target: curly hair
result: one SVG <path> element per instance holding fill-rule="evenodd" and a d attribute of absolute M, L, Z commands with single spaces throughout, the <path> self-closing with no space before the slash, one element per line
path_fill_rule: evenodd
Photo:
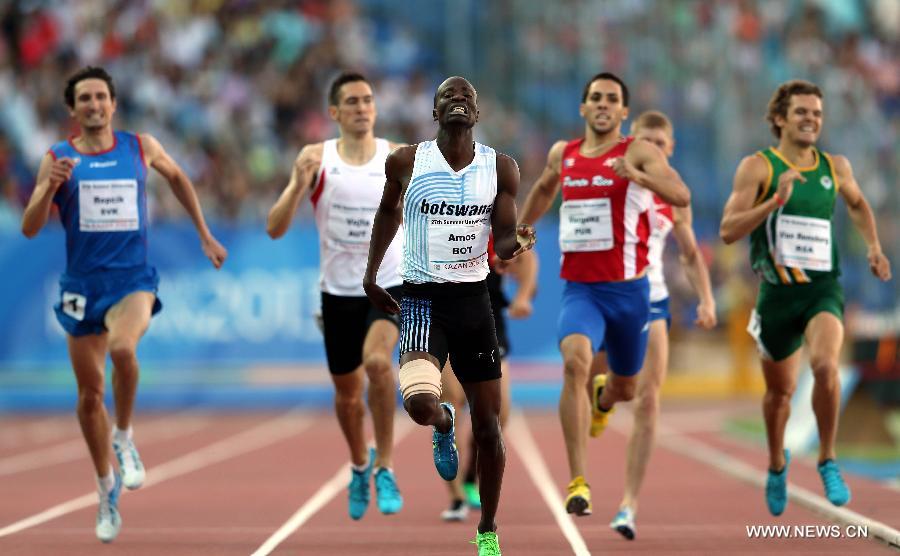
<path fill-rule="evenodd" d="M 770 125 L 771 130 L 776 139 L 781 139 L 781 129 L 775 122 L 776 115 L 786 119 L 791 96 L 796 95 L 814 95 L 823 99 L 823 94 L 818 86 L 810 82 L 802 80 L 791 80 L 780 85 L 773 94 L 768 104 L 766 118 Z"/>

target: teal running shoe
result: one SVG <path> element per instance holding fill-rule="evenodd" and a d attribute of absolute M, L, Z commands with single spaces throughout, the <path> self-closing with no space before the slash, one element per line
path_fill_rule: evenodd
<path fill-rule="evenodd" d="M 836 506 L 842 506 L 846 504 L 850 501 L 851 495 L 849 488 L 844 481 L 837 465 L 833 460 L 829 459 L 816 466 L 821 477 L 827 499 Z"/>
<path fill-rule="evenodd" d="M 463 484 L 463 490 L 466 498 L 466 502 L 469 507 L 473 509 L 480 509 L 481 507 L 480 493 L 478 485 L 474 483 L 467 482 Z"/>
<path fill-rule="evenodd" d="M 403 499 L 397 485 L 395 476 L 393 472 L 386 468 L 381 468 L 375 474 L 375 482 L 376 496 L 378 507 L 382 514 L 388 515 L 397 513 L 403 508 Z"/>
<path fill-rule="evenodd" d="M 766 485 L 766 500 L 769 511 L 772 515 L 777 516 L 782 515 L 787 503 L 787 486 L 786 482 L 788 466 L 790 462 L 790 454 L 789 450 L 784 450 L 785 460 L 785 464 L 781 471 L 777 472 L 769 469 Z"/>
<path fill-rule="evenodd" d="M 121 528 L 121 517 L 118 510 L 118 502 L 122 487 L 122 479 L 118 472 L 114 472 L 115 483 L 113 488 L 109 492 L 105 492 L 103 488 L 99 488 L 99 498 L 98 511 L 96 520 L 95 533 L 98 539 L 104 543 L 111 543 L 117 536 Z"/>
<path fill-rule="evenodd" d="M 451 481 L 455 479 L 458 471 L 458 452 L 455 440 L 455 410 L 451 403 L 444 402 L 439 405 L 449 411 L 451 422 L 450 430 L 446 433 L 440 433 L 435 427 L 433 433 L 433 453 L 434 463 L 437 470 L 442 479 L 446 481 Z"/>
<path fill-rule="evenodd" d="M 374 448 L 370 448 L 369 450 L 367 467 L 361 472 L 351 468 L 351 481 L 348 487 L 349 515 L 354 520 L 358 520 L 363 517 L 367 509 L 370 499 L 370 481 L 374 464 L 375 456 L 375 452 Z"/>

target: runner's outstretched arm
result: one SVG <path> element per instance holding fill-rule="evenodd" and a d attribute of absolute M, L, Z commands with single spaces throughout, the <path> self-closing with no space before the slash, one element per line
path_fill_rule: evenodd
<path fill-rule="evenodd" d="M 508 156 L 501 154 L 497 154 L 497 193 L 491 218 L 491 223 L 494 240 L 494 246 L 497 256 L 502 259 L 507 260 L 518 254 L 524 248 L 530 248 L 533 242 L 526 246 L 520 246 L 516 236 L 516 209 L 515 202 L 519 181 L 519 170 L 515 160 Z"/>
<path fill-rule="evenodd" d="M 402 221 L 402 206 L 401 202 L 404 189 L 411 176 L 416 149 L 416 145 L 398 148 L 388 155 L 385 164 L 386 183 L 381 201 L 375 215 L 370 243 L 368 261 L 363 281 L 363 287 L 370 300 L 377 308 L 392 314 L 397 314 L 400 310 L 399 304 L 390 294 L 376 283 L 377 274 L 387 249 L 393 240 Z"/>
<path fill-rule="evenodd" d="M 560 175 L 562 155 L 566 145 L 566 141 L 558 141 L 553 145 L 548 153 L 547 162 L 541 174 L 530 190 L 523 206 L 519 220 L 520 224 L 534 225 L 552 205 L 559 188 Z"/>
<path fill-rule="evenodd" d="M 744 158 L 738 166 L 733 183 L 733 189 L 724 209 L 720 229 L 720 237 L 727 245 L 749 234 L 765 220 L 768 215 L 779 207 L 779 202 L 786 203 L 791 195 L 794 180 L 806 181 L 800 173 L 793 169 L 780 174 L 777 193 L 764 202 L 755 204 L 768 178 L 768 168 L 761 156 L 754 154 Z"/>
<path fill-rule="evenodd" d="M 69 158 L 55 159 L 51 153 L 46 153 L 42 159 L 34 189 L 24 212 L 22 222 L 22 232 L 27 238 L 32 238 L 41 230 L 48 220 L 54 197 L 60 186 L 71 178 L 74 162 Z"/>
<path fill-rule="evenodd" d="M 846 157 L 838 155 L 833 157 L 833 162 L 839 189 L 838 190 L 846 202 L 849 215 L 855 226 L 862 236 L 867 246 L 867 256 L 872 274 L 884 281 L 890 280 L 891 276 L 890 262 L 883 253 L 878 235 L 875 218 L 871 208 L 854 177 L 850 163 Z"/>
<path fill-rule="evenodd" d="M 626 178 L 652 191 L 665 201 L 676 207 L 688 206 L 690 202 L 690 191 L 684 183 L 678 173 L 669 165 L 665 155 L 658 147 L 645 141 L 634 141 L 629 145 L 624 157 L 620 157 L 614 160 L 613 168 L 619 176 Z"/>
<path fill-rule="evenodd" d="M 680 260 L 689 280 L 699 299 L 695 324 L 705 329 L 710 329 L 716 325 L 716 306 L 712 291 L 708 269 L 698 245 L 692 226 L 692 215 L 691 206 L 685 207 L 673 207 L 674 220 L 673 233 L 679 248 Z"/>
<path fill-rule="evenodd" d="M 205 221 L 196 192 L 190 180 L 181 168 L 168 154 L 159 142 L 153 136 L 141 133 L 140 137 L 146 162 L 166 179 L 174 195 L 185 209 L 193 222 L 201 240 L 201 246 L 205 254 L 217 269 L 221 267 L 227 256 L 227 251 L 215 238 L 210 231 Z"/>
<path fill-rule="evenodd" d="M 287 232 L 301 199 L 307 190 L 312 188 L 316 175 L 316 171 L 321 163 L 323 143 L 316 143 L 302 148 L 294 161 L 289 182 L 268 214 L 267 223 L 267 233 L 273 240 L 281 237 Z"/>

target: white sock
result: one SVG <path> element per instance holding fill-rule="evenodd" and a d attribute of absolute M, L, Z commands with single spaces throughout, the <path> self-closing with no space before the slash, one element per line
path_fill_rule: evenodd
<path fill-rule="evenodd" d="M 97 477 L 97 481 L 98 487 L 102 492 L 109 492 L 114 488 L 115 484 L 115 480 L 112 467 L 110 467 L 108 473 L 103 477 Z"/>
<path fill-rule="evenodd" d="M 392 468 L 382 466 L 378 466 L 374 471 L 376 475 L 380 470 L 386 470 L 390 472 L 392 472 Z"/>
<path fill-rule="evenodd" d="M 368 454 L 367 453 L 367 458 L 365 462 L 364 463 L 360 465 L 352 464 L 352 462 L 351 461 L 351 466 L 354 471 L 360 472 L 364 472 L 367 468 L 369 464 L 368 458 Z"/>
<path fill-rule="evenodd" d="M 133 429 L 130 425 L 127 430 L 122 430 L 117 427 L 119 426 L 114 426 L 113 431 L 113 441 L 117 443 L 124 443 L 131 439 L 133 435 Z"/>

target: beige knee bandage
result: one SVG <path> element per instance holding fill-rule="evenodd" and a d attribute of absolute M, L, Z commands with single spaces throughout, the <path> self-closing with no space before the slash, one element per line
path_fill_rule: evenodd
<path fill-rule="evenodd" d="M 413 394 L 428 393 L 440 398 L 441 394 L 441 374 L 437 367 L 429 361 L 424 359 L 419 359 L 410 361 L 401 366 L 399 377 L 400 390 L 404 400 L 409 399 Z"/>

